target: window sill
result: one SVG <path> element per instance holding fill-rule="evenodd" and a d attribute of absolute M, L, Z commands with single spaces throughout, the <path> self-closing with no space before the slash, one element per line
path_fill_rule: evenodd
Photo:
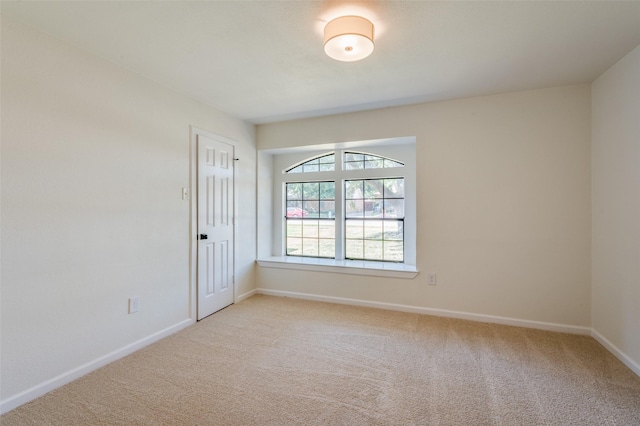
<path fill-rule="evenodd" d="M 368 261 L 340 260 L 316 258 L 285 256 L 278 256 L 256 260 L 261 267 L 325 272 L 358 275 L 411 279 L 415 278 L 419 273 L 416 266 L 406 264 Z"/>

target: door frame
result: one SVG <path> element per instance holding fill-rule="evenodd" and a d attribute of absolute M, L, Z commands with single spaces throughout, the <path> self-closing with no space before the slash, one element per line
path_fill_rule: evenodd
<path fill-rule="evenodd" d="M 198 248 L 197 227 L 197 175 L 198 171 L 197 152 L 197 136 L 201 135 L 233 146 L 235 155 L 237 155 L 237 142 L 221 135 L 190 125 L 190 158 L 189 173 L 190 177 L 189 186 L 189 203 L 190 209 L 189 232 L 189 244 L 190 248 L 189 257 L 189 317 L 193 323 L 197 322 L 197 306 L 198 300 L 197 283 L 198 259 L 197 252 Z M 233 157 L 233 190 L 234 194 L 233 201 L 233 260 L 232 265 L 233 303 L 237 303 L 236 261 L 237 253 L 236 241 L 237 229 L 237 222 L 236 218 L 238 209 L 236 159 Z"/>

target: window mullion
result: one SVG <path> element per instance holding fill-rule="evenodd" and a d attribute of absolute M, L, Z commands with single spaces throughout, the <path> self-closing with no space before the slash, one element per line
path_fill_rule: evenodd
<path fill-rule="evenodd" d="M 335 169 L 334 173 L 335 189 L 335 260 L 344 260 L 344 197 L 344 185 L 342 177 L 343 171 L 343 150 L 336 149 L 335 154 Z"/>
<path fill-rule="evenodd" d="M 335 255 L 336 260 L 344 260 L 344 246 L 345 242 L 344 237 L 344 221 L 345 217 L 344 212 L 344 183 L 343 179 L 337 178 L 335 182 L 335 211 L 336 215 L 335 220 Z"/>

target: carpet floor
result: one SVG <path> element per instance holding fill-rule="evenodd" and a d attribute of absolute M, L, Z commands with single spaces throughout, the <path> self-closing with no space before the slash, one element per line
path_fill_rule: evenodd
<path fill-rule="evenodd" d="M 640 379 L 591 337 L 390 311 L 267 296 L 254 296 L 133 354 L 100 369 L 0 417 L 1 425 L 387 425 L 640 425 Z"/>

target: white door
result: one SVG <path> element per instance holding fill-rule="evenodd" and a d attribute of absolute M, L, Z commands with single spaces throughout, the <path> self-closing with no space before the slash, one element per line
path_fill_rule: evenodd
<path fill-rule="evenodd" d="M 197 190 L 197 228 L 198 234 L 197 257 L 197 285 L 198 291 L 197 316 L 199 320 L 233 303 L 234 299 L 234 152 L 234 146 L 202 135 L 197 135 L 197 163 L 198 167 Z"/>

